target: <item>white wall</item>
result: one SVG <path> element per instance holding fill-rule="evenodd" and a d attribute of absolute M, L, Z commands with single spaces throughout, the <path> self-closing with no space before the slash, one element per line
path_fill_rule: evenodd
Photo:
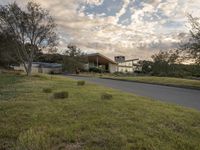
<path fill-rule="evenodd" d="M 89 71 L 90 65 L 89 67 L 89 63 L 85 64 L 84 65 L 84 69 L 88 71 Z"/>
<path fill-rule="evenodd" d="M 18 71 L 22 71 L 26 72 L 24 66 L 14 66 L 14 70 Z M 32 67 L 32 71 L 30 72 L 34 73 L 38 73 L 39 72 L 37 67 Z"/>
<path fill-rule="evenodd" d="M 119 63 L 119 65 L 124 66 L 129 66 L 129 67 L 133 66 L 133 65 L 132 61 L 128 61 L 130 62 L 123 62 Z"/>
<path fill-rule="evenodd" d="M 54 72 L 56 74 L 62 73 L 62 68 L 39 68 L 36 66 L 32 66 L 32 71 L 30 72 L 35 73 L 44 73 L 48 74 L 52 72 Z M 25 73 L 25 69 L 24 66 L 20 65 L 21 66 L 16 66 L 15 65 L 14 70 L 20 71 L 24 71 Z"/>
<path fill-rule="evenodd" d="M 118 68 L 117 64 L 113 64 L 109 63 L 109 71 L 110 73 L 114 73 L 117 72 L 117 68 Z"/>
<path fill-rule="evenodd" d="M 137 68 L 139 67 L 137 67 L 133 64 L 138 64 L 138 60 L 132 61 L 131 59 L 130 61 L 122 62 L 118 64 L 118 72 L 123 72 L 124 73 L 128 72 L 129 73 L 133 73 L 134 71 L 138 71 L 142 70 Z"/>
<path fill-rule="evenodd" d="M 126 72 L 130 73 L 133 73 L 134 71 L 134 69 L 129 67 L 120 67 L 119 65 L 118 70 L 118 72 L 128 73 Z"/>

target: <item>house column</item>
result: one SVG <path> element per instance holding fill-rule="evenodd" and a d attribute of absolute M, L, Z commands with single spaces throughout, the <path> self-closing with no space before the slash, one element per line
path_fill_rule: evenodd
<path fill-rule="evenodd" d="M 96 61 L 97 65 L 97 68 L 99 68 L 99 60 L 98 55 Z"/>

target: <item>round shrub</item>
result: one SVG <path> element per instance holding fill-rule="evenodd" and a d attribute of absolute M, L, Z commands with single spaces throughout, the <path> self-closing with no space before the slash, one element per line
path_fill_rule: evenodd
<path fill-rule="evenodd" d="M 84 86 L 85 85 L 85 81 L 78 81 L 77 84 L 79 86 Z"/>
<path fill-rule="evenodd" d="M 102 93 L 101 95 L 101 99 L 104 100 L 111 100 L 113 98 L 112 94 L 106 93 Z"/>
<path fill-rule="evenodd" d="M 53 97 L 56 99 L 64 99 L 69 97 L 69 93 L 66 91 L 61 91 L 63 92 L 58 92 L 54 93 Z"/>
<path fill-rule="evenodd" d="M 43 91 L 45 93 L 52 93 L 52 89 L 50 88 L 44 88 Z"/>

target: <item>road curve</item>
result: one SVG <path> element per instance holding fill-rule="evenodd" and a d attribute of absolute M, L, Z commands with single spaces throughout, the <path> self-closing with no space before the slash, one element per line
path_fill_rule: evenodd
<path fill-rule="evenodd" d="M 107 79 L 103 79 L 91 77 L 85 77 L 71 76 L 67 76 L 69 77 L 78 80 L 84 80 L 88 82 L 94 83 L 105 86 L 131 93 L 142 96 L 148 97 L 165 102 L 169 103 L 173 103 L 187 107 L 193 108 L 199 110 L 200 110 L 200 90 L 189 89 L 173 87 L 159 85 L 155 85 L 142 83 L 131 82 L 114 80 Z"/>

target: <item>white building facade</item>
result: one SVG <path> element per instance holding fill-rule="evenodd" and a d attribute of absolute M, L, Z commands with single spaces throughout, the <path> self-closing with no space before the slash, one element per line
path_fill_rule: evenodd
<path fill-rule="evenodd" d="M 109 72 L 110 73 L 120 72 L 125 73 L 133 73 L 137 71 L 141 71 L 141 66 L 139 64 L 139 59 L 137 59 L 125 60 L 125 56 L 116 56 L 114 61 L 103 55 L 99 53 L 93 53 L 95 54 L 91 54 L 87 55 L 88 62 L 85 66 L 86 70 L 88 70 L 93 67 L 100 68 Z"/>
<path fill-rule="evenodd" d="M 116 55 L 115 60 L 118 64 L 118 67 L 117 72 L 128 73 L 133 73 L 137 71 L 139 71 L 137 72 L 141 71 L 142 68 L 139 64 L 139 59 L 135 59 L 125 60 L 125 57 L 123 56 L 117 56 Z"/>

